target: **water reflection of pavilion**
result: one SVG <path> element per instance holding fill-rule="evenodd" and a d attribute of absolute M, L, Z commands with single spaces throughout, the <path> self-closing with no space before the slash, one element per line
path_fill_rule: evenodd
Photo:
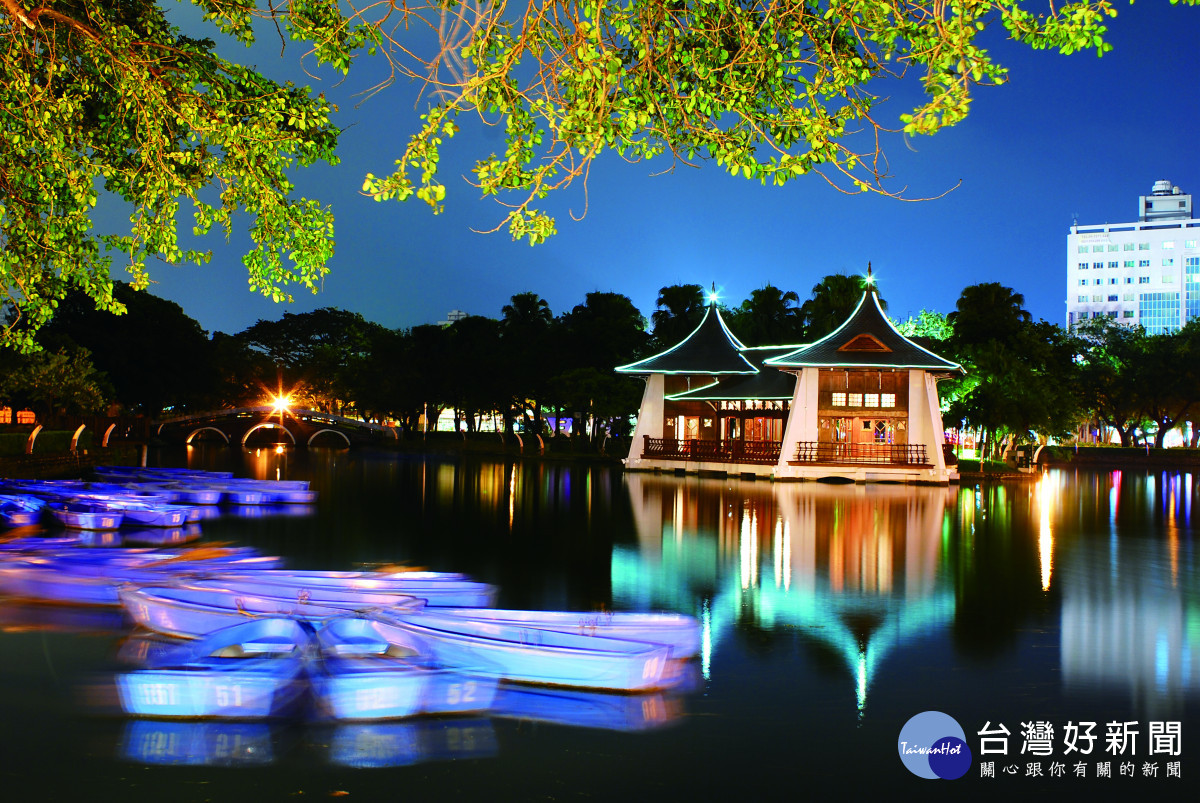
<path fill-rule="evenodd" d="M 889 651 L 950 624 L 955 612 L 955 596 L 943 564 L 947 501 L 952 490 L 888 485 L 788 485 L 741 481 L 667 478 L 644 474 L 627 475 L 638 535 L 638 548 L 615 548 L 612 575 L 614 603 L 622 607 L 696 610 L 704 622 L 706 641 L 703 665 L 706 675 L 714 651 L 735 625 L 743 623 L 766 629 L 789 627 L 834 649 L 854 680 L 859 711 L 864 708 L 872 680 Z"/>

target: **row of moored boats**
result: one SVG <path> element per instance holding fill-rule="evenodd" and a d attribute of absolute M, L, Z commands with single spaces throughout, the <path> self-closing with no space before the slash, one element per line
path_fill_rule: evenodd
<path fill-rule="evenodd" d="M 64 604 L 120 607 L 139 629 L 121 652 L 136 667 L 115 677 L 122 709 L 131 716 L 253 719 L 294 715 L 347 720 L 387 720 L 427 714 L 485 713 L 493 710 L 507 690 L 529 684 L 578 690 L 635 693 L 677 688 L 691 677 L 690 659 L 700 652 L 700 628 L 694 617 L 663 613 L 526 611 L 495 608 L 497 588 L 460 574 L 416 571 L 293 571 L 282 560 L 247 547 L 203 546 L 180 548 L 86 548 L 87 539 L 21 537 L 0 543 L 0 593 L 10 598 Z"/>
<path fill-rule="evenodd" d="M 312 505 L 317 495 L 304 481 L 276 481 L 236 478 L 231 473 L 161 468 L 110 467 L 97 467 L 97 480 L 9 480 L 0 482 L 0 527 L 13 528 L 42 524 L 60 526 L 71 530 L 104 531 L 125 527 L 144 528 L 179 528 L 214 515 L 219 506 Z"/>

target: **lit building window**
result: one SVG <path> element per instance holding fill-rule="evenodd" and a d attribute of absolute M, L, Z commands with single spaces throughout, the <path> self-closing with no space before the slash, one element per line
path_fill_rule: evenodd
<path fill-rule="evenodd" d="M 1180 301 L 1179 292 L 1154 292 L 1139 295 L 1138 320 L 1144 326 L 1148 334 L 1163 334 L 1179 327 Z"/>
<path fill-rule="evenodd" d="M 881 406 L 885 408 L 894 408 L 896 405 L 896 394 L 892 393 L 881 394 Z"/>
<path fill-rule="evenodd" d="M 859 407 L 863 406 L 863 397 L 861 393 L 850 393 L 848 396 L 848 406 L 853 407 Z"/>
<path fill-rule="evenodd" d="M 878 393 L 868 393 L 864 395 L 864 406 L 870 408 L 875 408 L 879 407 L 879 403 L 880 401 Z"/>
<path fill-rule="evenodd" d="M 834 392 L 832 395 L 832 406 L 843 407 L 847 405 L 847 394 L 843 392 Z"/>

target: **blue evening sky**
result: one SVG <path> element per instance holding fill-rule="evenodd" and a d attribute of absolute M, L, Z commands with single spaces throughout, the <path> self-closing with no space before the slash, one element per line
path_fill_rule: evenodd
<path fill-rule="evenodd" d="M 207 267 L 151 265 L 154 293 L 177 302 L 206 329 L 234 333 L 260 320 L 331 305 L 393 328 L 440 321 L 451 308 L 497 318 L 512 294 L 531 290 L 545 298 L 556 315 L 582 302 L 589 291 L 621 292 L 649 317 L 660 286 L 682 283 L 717 284 L 731 306 L 767 282 L 809 298 L 812 286 L 830 272 L 862 272 L 871 261 L 892 317 L 903 318 L 924 308 L 950 312 L 963 286 L 997 280 L 1022 293 L 1033 316 L 1062 324 L 1065 307 L 1066 236 L 1073 218 L 1084 224 L 1136 220 L 1136 199 L 1161 178 L 1200 195 L 1200 164 L 1196 159 L 1200 73 L 1195 49 L 1200 31 L 1200 8 L 1170 6 L 1165 0 L 1144 0 L 1120 9 L 1109 30 L 1114 50 L 1104 57 L 1037 52 L 997 39 L 993 52 L 1011 71 L 1008 85 L 977 90 L 969 118 L 952 129 L 907 143 L 898 134 L 885 142 L 897 188 L 907 185 L 911 196 L 934 195 L 963 182 L 942 199 L 918 203 L 839 193 L 814 174 L 779 188 L 731 177 L 712 164 L 654 176 L 669 163 L 628 164 L 609 155 L 594 165 L 586 197 L 580 184 L 545 205 L 558 219 L 558 234 L 540 247 L 512 241 L 507 233 L 477 234 L 500 223 L 504 210 L 461 179 L 476 159 L 504 148 L 501 131 L 469 126 L 443 153 L 447 211 L 435 217 L 421 201 L 375 203 L 359 193 L 365 173 L 388 174 L 424 107 L 415 107 L 416 88 L 405 82 L 366 100 L 356 95 L 378 78 L 377 67 L 365 62 L 342 84 L 328 78 L 315 84 L 339 106 L 341 164 L 296 171 L 299 193 L 331 205 L 336 217 L 336 254 L 320 295 L 300 291 L 292 305 L 277 305 L 249 293 L 241 260 L 248 238 L 207 238 L 215 257 Z M 272 31 L 251 52 L 230 44 L 221 51 L 279 79 L 306 80 L 295 64 L 300 52 L 292 43 L 282 59 Z M 885 124 L 911 109 L 912 85 L 894 86 L 897 98 L 876 109 Z M 196 21 L 188 5 L 174 18 L 192 30 Z"/>

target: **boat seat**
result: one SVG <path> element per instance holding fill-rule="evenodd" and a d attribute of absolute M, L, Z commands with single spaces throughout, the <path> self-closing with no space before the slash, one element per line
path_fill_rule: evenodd
<path fill-rule="evenodd" d="M 415 657 L 419 655 L 418 651 L 402 644 L 390 643 L 385 654 L 389 657 L 398 658 L 408 658 Z"/>
<path fill-rule="evenodd" d="M 364 657 L 385 655 L 389 646 L 386 642 L 375 640 L 353 639 L 332 646 L 332 651 L 335 655 L 343 657 Z"/>
<path fill-rule="evenodd" d="M 295 650 L 296 645 L 292 642 L 274 641 L 254 641 L 237 644 L 230 644 L 211 653 L 211 657 L 224 658 L 237 658 L 288 654 Z"/>

